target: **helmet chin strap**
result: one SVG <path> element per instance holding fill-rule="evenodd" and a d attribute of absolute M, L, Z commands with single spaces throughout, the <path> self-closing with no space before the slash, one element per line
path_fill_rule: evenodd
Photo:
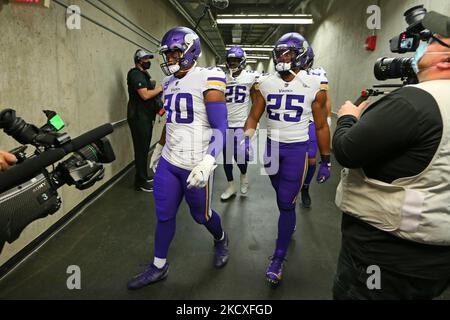
<path fill-rule="evenodd" d="M 289 70 L 289 74 L 290 72 L 294 77 L 293 81 L 294 80 L 297 79 L 299 81 L 305 86 L 307 86 L 307 84 L 300 78 L 302 77 L 299 77 L 301 69 L 298 73 L 295 73 L 293 70 Z"/>
<path fill-rule="evenodd" d="M 183 74 L 185 74 L 189 72 L 191 70 L 196 67 L 197 63 L 197 61 L 195 61 L 193 65 L 188 69 L 181 69 L 181 65 L 180 67 L 178 62 L 177 65 L 179 66 L 179 70 L 177 71 L 176 70 L 176 74 L 177 72 Z"/>
<path fill-rule="evenodd" d="M 231 77 L 234 77 L 234 74 L 238 72 L 240 69 L 238 68 L 232 68 L 234 69 L 230 69 L 229 68 Z"/>
<path fill-rule="evenodd" d="M 288 71 L 295 77 L 297 77 L 298 73 L 296 73 L 291 69 Z"/>

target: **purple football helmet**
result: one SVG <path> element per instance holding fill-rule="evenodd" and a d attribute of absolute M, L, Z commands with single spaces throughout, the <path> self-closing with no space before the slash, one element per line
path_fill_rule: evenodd
<path fill-rule="evenodd" d="M 311 69 L 313 67 L 314 61 L 314 56 L 315 58 L 314 52 L 311 46 L 310 45 L 307 49 L 307 60 L 305 64 L 304 69 Z"/>
<path fill-rule="evenodd" d="M 232 74 L 239 71 L 244 69 L 246 65 L 246 54 L 244 50 L 239 46 L 234 46 L 228 50 L 226 54 L 226 66 L 227 68 Z M 240 59 L 240 62 L 238 66 L 233 68 L 228 59 L 233 58 Z"/>
<path fill-rule="evenodd" d="M 275 67 L 278 72 L 288 71 L 297 68 L 304 68 L 308 58 L 307 54 L 307 50 L 309 46 L 305 38 L 298 33 L 292 32 L 284 35 L 277 41 L 275 47 L 273 51 L 273 59 Z M 289 61 L 286 61 L 286 58 L 290 56 Z"/>
<path fill-rule="evenodd" d="M 175 73 L 181 70 L 185 70 L 190 69 L 201 55 L 201 46 L 199 36 L 192 30 L 185 27 L 175 27 L 167 32 L 164 36 L 161 42 L 161 46 L 159 52 L 162 56 L 164 61 L 161 65 L 162 70 L 167 76 Z M 166 52 L 174 51 L 176 50 L 181 51 L 182 55 L 175 64 L 169 65 L 165 55 Z"/>

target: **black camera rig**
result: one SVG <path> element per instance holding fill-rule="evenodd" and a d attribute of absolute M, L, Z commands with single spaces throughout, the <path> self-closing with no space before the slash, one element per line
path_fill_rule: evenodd
<path fill-rule="evenodd" d="M 72 140 L 67 133 L 59 131 L 64 127 L 64 123 L 56 112 L 48 110 L 43 111 L 47 117 L 47 123 L 39 128 L 16 116 L 16 112 L 12 109 L 7 109 L 0 112 L 0 129 L 23 145 L 10 151 L 17 157 L 18 162 L 8 170 L 0 173 L 0 253 L 5 242 L 11 243 L 17 239 L 24 228 L 32 222 L 55 212 L 61 207 L 61 199 L 56 191 L 65 184 L 73 185 L 80 190 L 89 188 L 104 177 L 104 164 L 113 162 L 116 157 L 109 141 L 105 136 L 113 132 L 113 126 L 107 123 Z M 26 154 L 27 145 L 35 146 L 35 151 L 30 155 Z M 61 162 L 54 169 L 54 164 L 63 159 L 70 154 L 69 158 Z M 47 166 L 53 166 L 53 170 L 49 172 Z"/>
<path fill-rule="evenodd" d="M 405 19 L 408 25 L 407 30 L 394 37 L 390 41 L 390 52 L 402 54 L 416 51 L 421 41 L 428 41 L 432 38 L 440 44 L 449 47 L 434 35 L 437 33 L 443 36 L 450 36 L 450 18 L 435 12 L 427 12 L 423 5 L 418 5 L 407 10 L 404 14 Z M 376 80 L 383 81 L 390 79 L 400 79 L 403 84 L 383 85 L 376 85 L 372 88 L 390 88 L 394 87 L 398 88 L 405 85 L 418 83 L 417 76 L 412 67 L 413 61 L 413 57 L 398 57 L 394 58 L 382 57 L 377 60 L 374 66 L 374 73 Z M 355 101 L 355 105 L 358 105 L 370 97 L 390 93 L 374 89 L 367 89 L 362 92 L 360 97 Z"/>

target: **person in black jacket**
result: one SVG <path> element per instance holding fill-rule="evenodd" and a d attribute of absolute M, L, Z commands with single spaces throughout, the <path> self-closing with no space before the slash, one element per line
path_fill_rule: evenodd
<path fill-rule="evenodd" d="M 422 42 L 415 55 L 414 64 L 419 81 L 418 85 L 406 86 L 395 91 L 369 106 L 365 103 L 358 108 L 349 101 L 339 109 L 337 126 L 333 139 L 333 149 L 337 161 L 347 169 L 343 170 L 335 202 L 343 212 L 342 223 L 342 244 L 332 293 L 335 299 L 432 299 L 442 294 L 450 285 L 450 167 L 448 160 L 450 145 L 448 124 L 450 116 L 450 33 L 443 36 L 434 34 L 428 42 Z"/>
<path fill-rule="evenodd" d="M 127 79 L 129 97 L 127 117 L 132 137 L 134 149 L 136 173 L 135 178 L 135 189 L 147 192 L 152 192 L 152 184 L 148 174 L 148 155 L 152 136 L 153 124 L 156 114 L 163 114 L 161 98 L 162 86 L 155 87 L 156 83 L 147 71 L 150 68 L 153 55 L 141 49 L 135 52 L 134 57 L 135 67 L 128 72 Z"/>

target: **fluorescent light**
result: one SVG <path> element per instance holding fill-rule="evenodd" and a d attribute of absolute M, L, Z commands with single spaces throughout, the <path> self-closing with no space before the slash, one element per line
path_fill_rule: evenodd
<path fill-rule="evenodd" d="M 308 14 L 218 14 L 216 20 L 218 24 L 313 24 L 313 19 L 312 15 Z"/>
<path fill-rule="evenodd" d="M 257 60 L 247 60 L 245 61 L 249 64 L 253 64 L 257 63 Z"/>
<path fill-rule="evenodd" d="M 235 18 L 231 19 L 218 19 L 216 20 L 217 24 L 314 24 L 313 19 L 306 19 L 302 18 L 296 19 L 283 19 L 269 18 L 271 19 L 262 18 L 254 19 L 242 18 L 240 19 Z"/>
<path fill-rule="evenodd" d="M 244 45 L 240 45 L 243 50 L 248 51 L 256 51 L 265 52 L 269 52 L 273 51 L 274 46 L 262 46 Z M 226 48 L 227 50 L 234 46 L 232 45 L 227 45 Z"/>
<path fill-rule="evenodd" d="M 283 17 L 302 18 L 312 18 L 312 14 L 219 14 L 218 13 L 217 18 L 228 18 L 237 17 L 241 18 L 250 17 L 262 17 L 266 18 L 279 17 Z"/>
<path fill-rule="evenodd" d="M 272 58 L 269 56 L 260 56 L 252 55 L 248 55 L 247 58 L 248 59 L 264 60 L 269 60 Z"/>

